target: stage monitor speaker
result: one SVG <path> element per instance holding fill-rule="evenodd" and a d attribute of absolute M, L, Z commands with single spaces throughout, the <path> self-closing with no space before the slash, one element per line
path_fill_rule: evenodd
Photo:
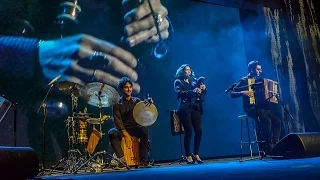
<path fill-rule="evenodd" d="M 0 146 L 0 175 L 3 179 L 4 176 L 7 179 L 24 179 L 31 178 L 36 177 L 39 171 L 39 161 L 36 153 L 32 148 L 28 147 L 18 147 Z"/>
<path fill-rule="evenodd" d="M 281 156 L 283 156 L 283 158 L 300 158 L 315 157 L 320 156 L 320 133 L 318 132 L 312 132 L 308 133 L 293 133 L 289 134 L 280 140 L 278 144 L 275 145 L 271 152 L 272 155 Z"/>

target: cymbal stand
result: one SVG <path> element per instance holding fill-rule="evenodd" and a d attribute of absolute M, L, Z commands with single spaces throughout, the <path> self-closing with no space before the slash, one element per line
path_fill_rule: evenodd
<path fill-rule="evenodd" d="M 104 150 L 97 152 L 92 156 L 85 162 L 82 164 L 71 173 L 76 173 L 83 167 L 89 163 L 95 158 L 99 156 L 101 156 L 96 162 L 99 160 L 101 161 L 99 162 L 98 162 L 100 166 L 101 170 L 102 171 L 104 164 L 103 155 L 107 155 L 108 156 L 112 159 L 120 163 L 125 166 L 129 171 L 130 169 L 130 167 L 128 166 L 118 158 L 114 157 L 110 154 L 108 153 Z M 101 91 L 99 91 L 98 98 L 99 102 L 98 106 L 99 108 L 99 121 L 100 119 L 99 127 L 101 135 L 101 138 L 99 144 L 100 149 L 102 149 L 102 142 L 104 134 L 102 130 L 102 110 L 101 95 Z M 103 88 L 102 86 L 101 90 Z"/>
<path fill-rule="evenodd" d="M 46 127 L 45 123 L 46 125 L 47 113 L 47 106 L 45 102 L 54 84 L 52 83 L 49 88 L 49 89 L 46 94 L 37 112 L 38 114 L 42 108 L 43 110 L 44 116 L 42 128 L 42 166 L 40 171 L 38 175 L 40 175 L 44 174 L 46 170 L 45 163 L 45 156 L 46 148 L 45 141 L 46 143 L 45 138 L 46 140 L 45 131 Z"/>

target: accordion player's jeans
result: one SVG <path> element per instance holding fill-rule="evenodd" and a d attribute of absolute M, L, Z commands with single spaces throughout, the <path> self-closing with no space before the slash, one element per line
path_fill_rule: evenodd
<path fill-rule="evenodd" d="M 259 147 L 262 147 L 265 152 L 268 153 L 279 141 L 281 129 L 281 119 L 271 110 L 262 109 L 258 108 L 258 114 L 260 121 L 260 130 L 258 129 L 259 127 L 257 127 L 258 133 L 261 130 L 262 139 L 261 140 L 259 135 L 258 137 L 260 142 L 262 141 L 266 141 L 266 143 L 262 146 L 261 146 L 262 144 L 259 145 Z M 253 109 L 249 109 L 251 110 L 246 110 L 246 114 L 251 118 L 257 120 L 257 115 L 255 110 Z"/>

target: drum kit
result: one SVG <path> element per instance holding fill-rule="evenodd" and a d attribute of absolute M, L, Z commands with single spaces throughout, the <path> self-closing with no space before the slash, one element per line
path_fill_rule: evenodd
<path fill-rule="evenodd" d="M 66 125 L 69 149 L 67 157 L 62 159 L 51 169 L 50 174 L 57 169 L 60 164 L 64 162 L 65 166 L 64 169 L 64 173 L 77 173 L 80 169 L 84 169 L 86 171 L 91 171 L 100 172 L 105 168 L 104 155 L 109 156 L 114 161 L 121 163 L 129 169 L 131 169 L 119 159 L 108 153 L 102 149 L 102 140 L 104 135 L 102 125 L 106 121 L 111 117 L 108 115 L 102 115 L 102 107 L 111 107 L 120 101 L 120 97 L 117 91 L 112 86 L 97 82 L 88 83 L 83 86 L 76 83 L 65 81 L 60 81 L 58 84 L 58 90 L 71 96 L 72 106 L 72 115 L 67 118 Z M 156 121 L 158 114 L 157 110 L 154 104 L 147 104 L 143 101 L 139 103 L 138 102 L 133 111 L 134 118 L 139 125 L 144 126 L 151 126 Z M 99 117 L 97 118 L 88 113 L 86 107 L 83 112 L 77 112 L 78 97 L 82 98 L 86 103 L 99 108 Z M 92 132 L 88 139 L 88 127 L 92 127 Z M 96 149 L 101 150 L 95 153 L 94 153 Z"/>

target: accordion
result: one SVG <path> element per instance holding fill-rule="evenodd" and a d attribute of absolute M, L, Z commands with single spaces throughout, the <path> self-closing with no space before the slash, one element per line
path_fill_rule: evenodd
<path fill-rule="evenodd" d="M 278 82 L 268 79 L 264 78 L 261 80 L 257 80 L 250 78 L 248 79 L 249 91 L 253 91 L 253 89 L 251 85 L 255 83 L 258 84 L 259 82 L 259 85 L 256 85 L 255 88 L 255 97 L 250 97 L 250 104 L 254 104 L 256 102 L 255 99 L 256 98 L 258 103 L 263 102 L 268 102 L 276 104 L 278 104 L 278 100 L 277 97 L 279 93 L 278 92 Z"/>

